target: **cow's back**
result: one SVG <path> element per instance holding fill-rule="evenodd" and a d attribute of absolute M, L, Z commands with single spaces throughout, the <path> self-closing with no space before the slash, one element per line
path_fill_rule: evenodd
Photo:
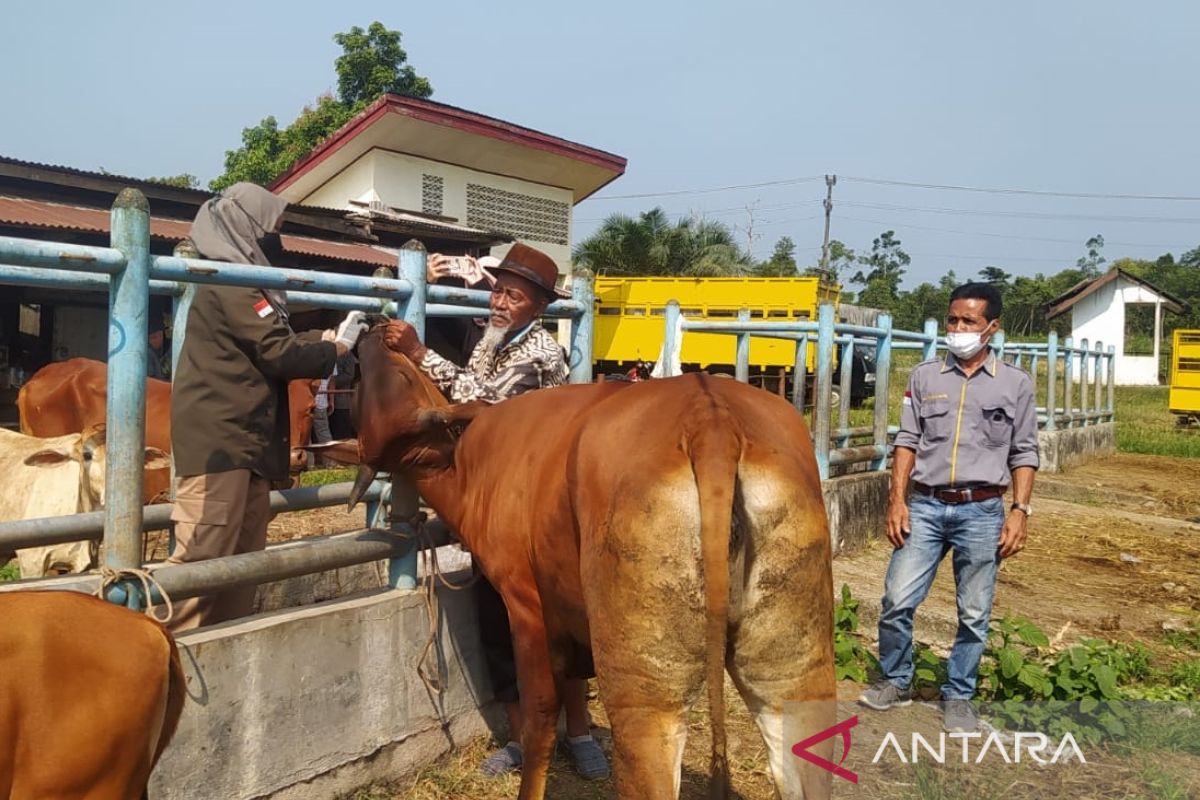
<path fill-rule="evenodd" d="M 183 700 L 182 674 L 175 645 L 163 627 L 144 616 L 90 596 L 72 592 L 36 592 L 0 593 L 0 701 L 0 796 L 112 799 L 140 797 L 154 763 L 177 723 Z"/>
<path fill-rule="evenodd" d="M 21 389 L 18 396 L 21 432 L 29 435 L 45 437 L 78 433 L 106 422 L 107 386 L 107 364 L 84 358 L 74 358 L 66 361 L 52 363 L 37 371 Z M 146 401 L 146 445 L 170 452 L 170 417 L 171 383 L 147 378 Z"/>
<path fill-rule="evenodd" d="M 78 433 L 106 423 L 107 387 L 107 364 L 84 358 L 74 358 L 66 361 L 49 364 L 36 372 L 22 388 L 18 396 L 21 432 L 32 436 L 49 437 Z M 171 451 L 170 408 L 171 400 L 171 383 L 147 378 L 145 444 L 167 453 Z M 144 502 L 151 502 L 166 496 L 170 483 L 170 469 L 146 470 L 144 481 Z"/>

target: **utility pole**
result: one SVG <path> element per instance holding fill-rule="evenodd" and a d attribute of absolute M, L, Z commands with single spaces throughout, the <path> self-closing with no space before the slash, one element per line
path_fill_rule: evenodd
<path fill-rule="evenodd" d="M 820 268 L 823 275 L 828 279 L 828 269 L 830 234 L 830 228 L 831 214 L 833 206 L 832 199 L 832 192 L 837 180 L 836 175 L 830 175 L 826 174 L 825 179 L 827 190 L 827 194 L 824 201 L 825 215 L 825 220 L 824 235 Z"/>

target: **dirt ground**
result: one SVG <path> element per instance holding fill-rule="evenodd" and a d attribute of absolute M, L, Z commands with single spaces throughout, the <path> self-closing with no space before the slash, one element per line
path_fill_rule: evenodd
<path fill-rule="evenodd" d="M 1046 493 L 1036 493 L 1027 550 L 1002 565 L 995 603 L 995 616 L 1010 612 L 1028 617 L 1065 645 L 1090 636 L 1140 642 L 1161 651 L 1162 624 L 1168 620 L 1189 622 L 1200 616 L 1200 525 L 1187 519 L 1200 513 L 1200 461 L 1123 454 L 1048 478 Z M 983 770 L 949 767 L 924 768 L 871 765 L 870 754 L 852 753 L 861 782 L 835 781 L 835 797 L 1017 799 L 1056 796 L 1084 798 L 1200 797 L 1200 758 L 1185 754 L 1091 754 L 1088 764 L 1036 769 L 1023 764 Z M 480 740 L 395 785 L 373 787 L 353 795 L 356 800 L 445 800 L 516 797 L 518 778 L 487 780 L 477 774 L 477 765 L 493 745 Z M 752 721 L 731 686 L 727 686 L 731 765 L 735 790 L 745 800 L 775 798 L 766 770 L 764 748 Z M 874 630 L 890 546 L 877 540 L 863 551 L 834 560 L 835 589 L 846 583 L 861 602 L 862 630 L 874 651 Z M 952 572 L 945 566 L 917 617 L 916 636 L 944 656 L 954 638 L 955 610 Z M 709 737 L 707 709 L 691 712 L 681 795 L 685 798 L 706 798 Z M 611 781 L 588 783 L 577 778 L 562 757 L 555 760 L 548 797 L 613 798 Z M 886 723 L 877 712 L 865 712 L 852 704 L 862 687 L 845 680 L 838 690 L 847 714 L 859 713 L 864 736 Z M 1056 485 L 1090 490 L 1085 503 L 1050 499 L 1051 479 Z M 933 706 L 919 703 L 908 712 L 936 731 L 940 716 Z M 602 704 L 592 701 L 598 739 L 610 746 Z M 316 514 L 312 525 L 329 524 Z"/>

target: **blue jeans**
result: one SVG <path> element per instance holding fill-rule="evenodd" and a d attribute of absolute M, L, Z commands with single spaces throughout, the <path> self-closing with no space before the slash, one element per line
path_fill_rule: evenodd
<path fill-rule="evenodd" d="M 998 547 L 1005 516 L 1003 497 L 971 503 L 947 504 L 930 497 L 913 495 L 909 504 L 911 532 L 903 546 L 893 552 L 886 577 L 879 626 L 879 647 L 882 676 L 903 690 L 911 685 L 913 674 L 912 634 L 914 612 L 927 595 L 946 551 L 953 550 L 952 561 L 955 575 L 958 616 L 957 632 L 948 663 L 948 683 L 940 688 L 944 699 L 971 699 L 974 695 L 979 664 L 986 645 L 999 561 Z"/>

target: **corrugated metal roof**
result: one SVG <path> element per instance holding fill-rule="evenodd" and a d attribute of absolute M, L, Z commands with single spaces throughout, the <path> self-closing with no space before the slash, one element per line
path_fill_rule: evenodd
<path fill-rule="evenodd" d="M 87 207 L 0 196 L 0 223 L 26 227 L 99 233 L 108 233 L 110 216 L 108 211 Z M 292 253 L 379 266 L 395 266 L 398 260 L 394 253 L 368 245 L 329 241 L 285 234 L 281 238 L 284 250 Z M 190 221 L 151 217 L 151 237 L 176 243 L 187 237 L 191 226 Z"/>
<path fill-rule="evenodd" d="M 79 169 L 67 166 L 28 161 L 0 155 L 0 166 L 30 171 L 29 175 L 21 176 L 36 181 L 45 181 L 55 175 L 84 178 L 106 183 L 114 196 L 125 186 L 135 186 L 155 196 L 166 197 L 175 202 L 198 206 L 215 194 L 209 190 L 184 188 L 142 179 Z M 378 230 L 400 235 L 419 236 L 488 245 L 512 242 L 512 237 L 502 232 L 488 231 L 457 224 L 407 214 L 400 217 L 378 217 L 371 220 Z M 309 224 L 308 217 L 322 217 L 344 221 L 353 213 L 344 209 L 288 204 L 287 216 L 302 225 Z M 108 209 L 98 210 L 107 216 Z"/>

